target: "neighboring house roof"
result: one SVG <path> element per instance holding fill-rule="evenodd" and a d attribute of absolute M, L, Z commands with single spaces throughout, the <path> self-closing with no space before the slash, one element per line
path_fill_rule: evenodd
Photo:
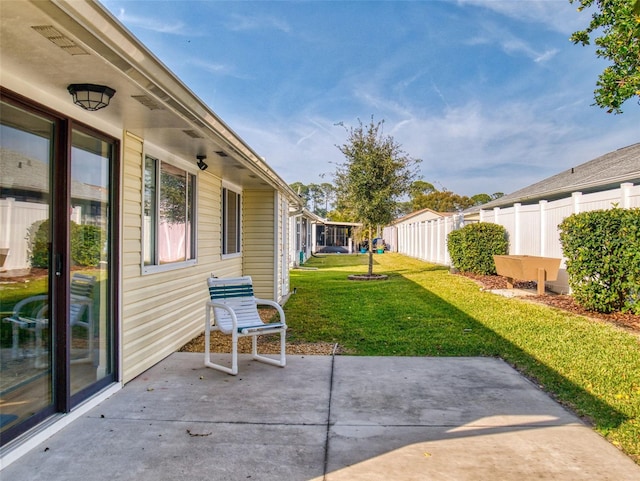
<path fill-rule="evenodd" d="M 449 213 L 440 213 L 429 208 L 425 208 L 420 210 L 410 213 L 404 216 L 393 221 L 391 225 L 396 225 L 402 223 L 410 221 L 414 221 L 429 220 L 441 218 L 452 214 Z"/>
<path fill-rule="evenodd" d="M 11 197 L 17 193 L 33 193 L 37 198 L 42 198 L 42 202 L 47 202 L 49 190 L 49 167 L 46 163 L 31 157 L 27 157 L 21 153 L 0 146 L 0 193 L 2 197 Z M 72 179 L 71 195 L 73 200 L 80 200 L 100 202 L 106 202 L 108 197 L 106 189 L 102 187 L 88 184 Z"/>
<path fill-rule="evenodd" d="M 0 187 L 4 189 L 18 189 L 41 193 L 49 190 L 48 182 L 49 174 L 47 165 L 42 161 L 26 157 L 21 153 L 0 146 Z"/>
<path fill-rule="evenodd" d="M 465 213 L 471 213 L 476 211 L 512 205 L 516 203 L 529 204 L 536 203 L 542 200 L 554 200 L 568 196 L 574 192 L 586 193 L 617 188 L 620 184 L 625 182 L 640 183 L 640 142 L 606 154 L 590 161 L 567 170 L 524 188 L 482 205 L 465 210 Z"/>
<path fill-rule="evenodd" d="M 323 219 L 321 219 L 317 221 L 313 221 L 317 224 L 319 224 L 331 226 L 338 226 L 357 227 L 361 227 L 363 223 L 349 222 L 330 221 Z"/>
<path fill-rule="evenodd" d="M 308 219 L 313 222 L 320 223 L 324 222 L 322 218 L 316 214 L 303 207 L 304 208 L 295 209 L 290 207 L 289 217 L 301 216 Z"/>

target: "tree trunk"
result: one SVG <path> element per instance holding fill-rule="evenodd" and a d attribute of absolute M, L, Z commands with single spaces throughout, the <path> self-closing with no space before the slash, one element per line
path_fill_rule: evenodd
<path fill-rule="evenodd" d="M 373 244 L 372 229 L 370 226 L 369 231 L 369 255 L 368 270 L 368 274 L 370 277 L 373 273 Z"/>

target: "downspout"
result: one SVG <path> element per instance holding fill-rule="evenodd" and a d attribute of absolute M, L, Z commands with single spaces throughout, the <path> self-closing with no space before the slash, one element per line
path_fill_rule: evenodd
<path fill-rule="evenodd" d="M 280 194 L 278 190 L 274 190 L 274 251 L 273 280 L 274 291 L 273 292 L 273 298 L 277 303 L 280 300 L 278 294 L 280 289 L 279 268 L 279 243 L 280 229 L 279 227 L 280 219 L 279 198 Z"/>

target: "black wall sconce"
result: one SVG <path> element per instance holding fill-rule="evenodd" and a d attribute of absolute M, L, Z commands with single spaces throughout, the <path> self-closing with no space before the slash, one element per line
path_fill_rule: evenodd
<path fill-rule="evenodd" d="M 206 164 L 203 160 L 207 158 L 206 155 L 197 155 L 196 157 L 198 160 L 197 165 L 199 168 L 199 169 L 203 171 L 207 169 L 208 168 L 208 164 Z"/>
<path fill-rule="evenodd" d="M 67 88 L 73 98 L 73 102 L 84 109 L 90 111 L 95 111 L 103 108 L 109 105 L 110 99 L 112 98 L 116 91 L 109 87 L 100 85 L 88 84 L 70 84 Z"/>

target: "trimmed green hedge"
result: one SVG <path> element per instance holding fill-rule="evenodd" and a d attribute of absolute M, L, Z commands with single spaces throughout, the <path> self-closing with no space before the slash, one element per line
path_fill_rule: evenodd
<path fill-rule="evenodd" d="M 448 249 L 454 267 L 460 271 L 484 275 L 496 274 L 496 270 L 493 255 L 507 255 L 509 246 L 507 230 L 503 227 L 497 224 L 480 222 L 482 223 L 470 224 L 458 230 L 452 231 L 448 236 Z"/>
<path fill-rule="evenodd" d="M 559 225 L 561 242 L 566 260 L 569 283 L 576 302 L 587 309 L 605 313 L 619 311 L 629 311 L 640 315 L 640 209 L 627 209 L 616 208 L 608 210 L 601 210 L 586 212 L 569 216 Z"/>
<path fill-rule="evenodd" d="M 38 268 L 49 268 L 48 260 L 49 226 L 49 220 L 45 220 L 43 221 L 37 221 L 32 224 L 28 230 L 27 235 L 27 239 L 29 244 L 30 262 L 31 267 Z"/>
<path fill-rule="evenodd" d="M 71 258 L 76 265 L 85 266 L 97 266 L 101 259 L 101 253 L 103 245 L 105 241 L 103 231 L 100 227 L 91 225 L 79 224 L 72 224 L 71 247 Z"/>
<path fill-rule="evenodd" d="M 101 259 L 102 248 L 105 242 L 103 230 L 99 226 L 85 225 L 81 225 L 71 222 L 71 257 L 74 264 L 81 266 L 97 266 Z M 35 222 L 29 230 L 28 235 L 30 247 L 30 259 L 31 267 L 48 268 L 48 255 L 49 231 L 50 225 L 49 220 Z"/>

